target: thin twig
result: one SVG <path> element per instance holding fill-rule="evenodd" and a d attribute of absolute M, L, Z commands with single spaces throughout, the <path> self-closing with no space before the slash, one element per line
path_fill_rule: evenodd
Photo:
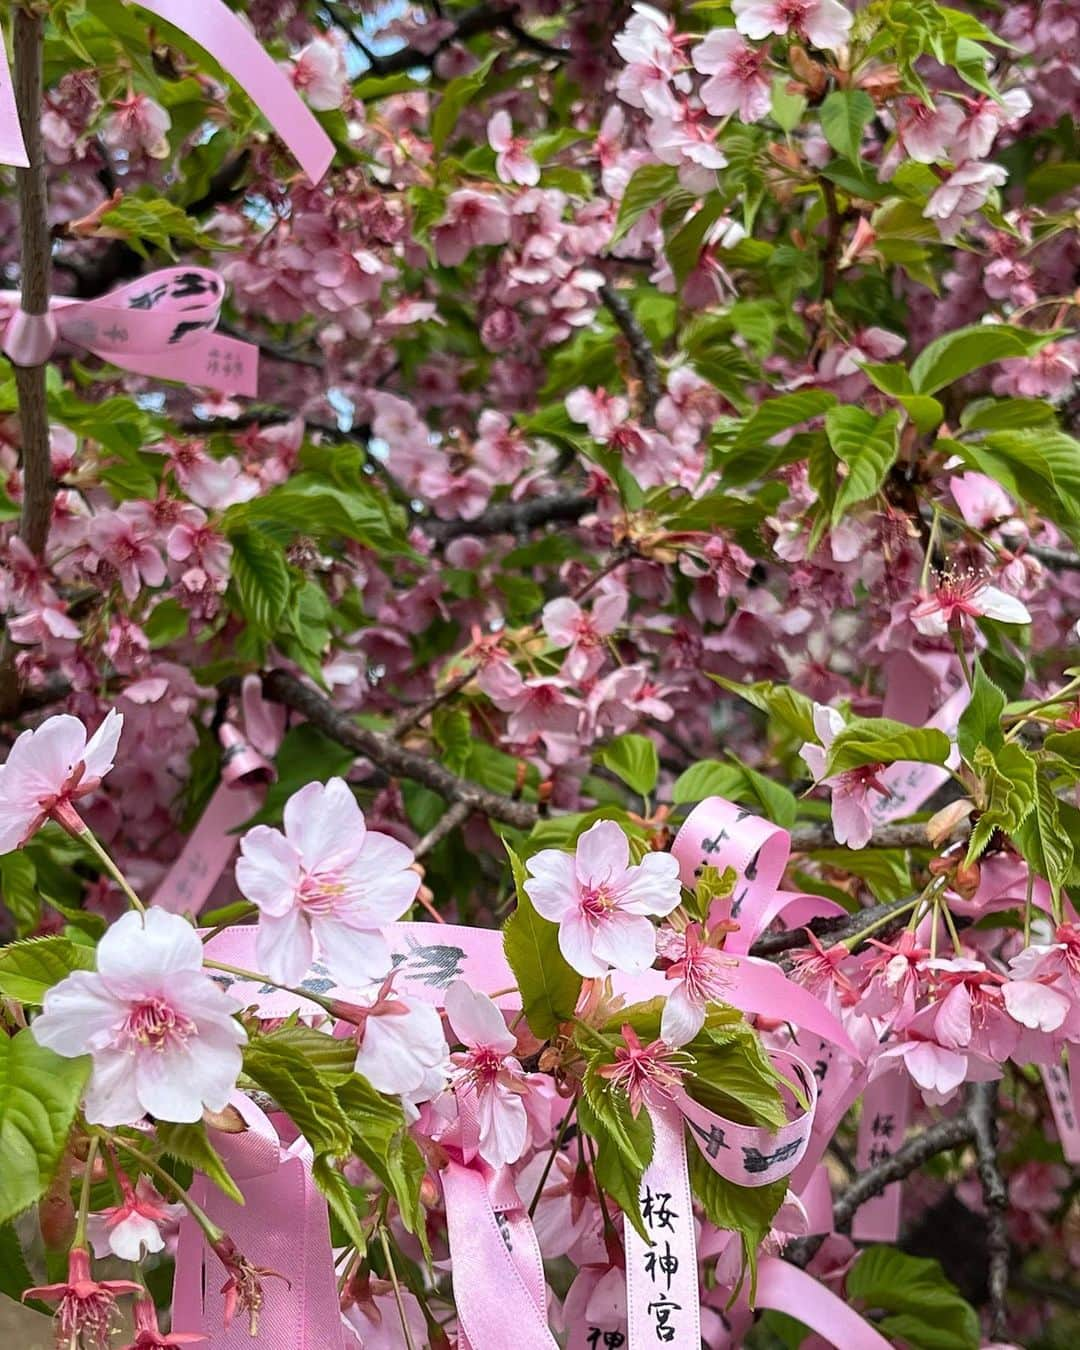
<path fill-rule="evenodd" d="M 467 802 L 459 801 L 450 806 L 435 825 L 421 839 L 413 849 L 414 858 L 419 859 L 431 851 L 469 817 L 473 809 Z"/>
<path fill-rule="evenodd" d="M 502 502 L 490 507 L 475 519 L 425 520 L 419 522 L 424 533 L 441 545 L 463 536 L 483 537 L 501 534 L 516 535 L 548 524 L 563 523 L 575 523 L 596 507 L 595 498 L 582 494 L 559 494 L 528 499 L 518 502 Z"/>
<path fill-rule="evenodd" d="M 912 908 L 913 900 L 908 898 L 861 909 L 850 915 L 816 918 L 797 928 L 786 931 L 765 934 L 751 947 L 750 955 L 771 958 L 793 949 L 808 946 L 807 929 L 819 938 L 834 943 L 843 941 L 866 929 L 874 928 L 873 936 L 880 938 L 889 932 L 889 919 L 895 918 L 897 923 L 904 921 Z"/>
<path fill-rule="evenodd" d="M 629 303 L 609 281 L 604 281 L 599 290 L 599 294 L 626 339 L 641 382 L 641 422 L 648 427 L 655 425 L 655 412 L 662 393 L 662 383 L 654 351 L 648 338 L 638 322 Z"/>
<path fill-rule="evenodd" d="M 874 830 L 866 847 L 876 849 L 897 849 L 920 848 L 928 849 L 932 847 L 927 836 L 925 823 L 880 826 Z M 791 846 L 793 852 L 810 852 L 816 850 L 837 848 L 837 844 L 831 823 L 824 821 L 820 824 L 799 826 L 791 832 Z"/>
<path fill-rule="evenodd" d="M 990 1335 L 995 1340 L 1005 1340 L 1007 1328 L 1007 1295 L 1010 1269 L 1010 1246 L 1006 1222 L 1008 1195 L 997 1157 L 997 1122 L 998 1082 L 978 1082 L 971 1085 L 968 1107 L 968 1113 L 973 1129 L 978 1172 L 986 1211 L 988 1268 L 987 1277 L 990 1317 Z"/>
<path fill-rule="evenodd" d="M 359 756 L 364 756 L 391 776 L 407 778 L 428 787 L 450 803 L 460 803 L 491 818 L 521 829 L 530 829 L 541 816 L 537 804 L 518 801 L 461 778 L 430 758 L 402 747 L 388 735 L 365 728 L 337 709 L 321 694 L 284 670 L 274 670 L 263 676 L 263 691 L 266 698 L 296 710 L 321 731 Z"/>

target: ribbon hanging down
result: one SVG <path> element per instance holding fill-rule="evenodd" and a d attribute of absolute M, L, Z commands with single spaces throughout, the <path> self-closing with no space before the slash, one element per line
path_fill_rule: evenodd
<path fill-rule="evenodd" d="M 257 391 L 258 349 L 254 345 L 215 333 L 226 285 L 216 273 L 200 267 L 175 267 L 156 271 L 88 302 L 53 296 L 48 313 L 30 316 L 19 308 L 20 296 L 14 292 L 0 292 L 0 307 L 10 310 L 1 347 L 15 365 L 38 366 L 48 360 L 59 340 L 88 351 L 122 368 L 136 373 L 227 393 L 254 397 Z"/>
<path fill-rule="evenodd" d="M 220 0 L 140 0 L 140 7 L 166 21 L 206 51 L 251 98 L 292 153 L 312 183 L 319 183 L 333 159 L 334 145 L 308 106 L 303 102 L 288 77 L 263 48 L 249 27 Z M 28 162 L 5 52 L 0 42 L 0 162 L 25 167 Z"/>

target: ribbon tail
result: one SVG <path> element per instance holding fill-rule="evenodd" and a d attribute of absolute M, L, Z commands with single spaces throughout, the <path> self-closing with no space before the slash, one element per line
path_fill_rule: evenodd
<path fill-rule="evenodd" d="M 250 1100 L 238 1095 L 232 1100 L 250 1125 L 246 1132 L 233 1135 L 215 1132 L 214 1141 L 243 1192 L 245 1202 L 241 1207 L 201 1176 L 192 1185 L 193 1198 L 230 1237 L 252 1266 L 271 1272 L 261 1279 L 263 1294 L 257 1343 L 261 1350 L 345 1350 L 326 1201 L 314 1185 L 309 1152 L 304 1146 L 282 1149 L 272 1125 Z M 253 1343 L 244 1314 L 225 1327 L 225 1300 L 221 1291 L 227 1277 L 221 1262 L 206 1245 L 193 1219 L 182 1220 L 174 1283 L 173 1322 L 175 1330 L 208 1335 L 207 1350 L 249 1350 Z"/>
<path fill-rule="evenodd" d="M 653 1242 L 649 1246 L 628 1219 L 624 1222 L 629 1350 L 645 1350 L 661 1342 L 688 1347 L 699 1347 L 701 1339 L 697 1257 L 683 1118 L 678 1106 L 670 1101 L 650 1108 L 654 1137 L 653 1159 L 643 1174 L 639 1199 L 641 1219 Z"/>
<path fill-rule="evenodd" d="M 759 1264 L 756 1298 L 756 1306 L 786 1313 L 810 1328 L 840 1350 L 891 1350 L 891 1343 L 837 1296 L 812 1277 L 795 1266 L 775 1257 L 765 1257 Z"/>
<path fill-rule="evenodd" d="M 3 39 L 0 35 L 0 163 L 26 168 L 29 164 L 14 92 L 11 71 L 4 48 Z"/>
<path fill-rule="evenodd" d="M 150 352 L 131 351 L 127 352 L 100 350 L 88 343 L 88 348 L 104 360 L 134 373 L 211 389 L 225 395 L 257 396 L 258 349 L 254 344 L 209 332 L 196 335 L 172 351 Z"/>
<path fill-rule="evenodd" d="M 504 1350 L 509 1342 L 517 1350 L 558 1350 L 557 1343 L 548 1326 L 542 1264 L 532 1224 L 516 1199 L 512 1218 L 495 1211 L 489 1189 L 489 1180 L 482 1168 L 451 1161 L 442 1173 L 446 1210 L 454 1297 L 466 1342 L 476 1350 Z"/>
<path fill-rule="evenodd" d="M 186 842 L 180 854 L 152 896 L 152 904 L 178 914 L 190 913 L 196 915 L 200 912 L 222 872 L 237 847 L 238 838 L 231 832 L 259 810 L 264 794 L 259 788 L 233 787 L 222 782 L 215 791 L 197 826 Z"/>
<path fill-rule="evenodd" d="M 214 58 L 248 95 L 288 147 L 312 183 L 318 183 L 327 171 L 335 152 L 333 143 L 311 111 L 300 97 L 288 77 L 266 52 L 249 28 L 219 0 L 137 0 L 141 7 L 157 15 L 188 36 Z"/>

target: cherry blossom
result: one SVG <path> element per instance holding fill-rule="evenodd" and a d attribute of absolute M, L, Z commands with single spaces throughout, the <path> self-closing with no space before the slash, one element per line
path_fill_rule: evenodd
<path fill-rule="evenodd" d="M 681 1085 L 683 1070 L 677 1065 L 681 1055 L 661 1038 L 644 1046 L 632 1027 L 627 1025 L 622 1028 L 623 1044 L 615 1047 L 613 1063 L 602 1065 L 596 1072 L 613 1086 L 626 1094 L 632 1115 L 636 1118 L 643 1107 L 670 1097 L 673 1090 Z"/>
<path fill-rule="evenodd" d="M 669 854 L 647 853 L 638 865 L 630 866 L 627 836 L 614 821 L 598 821 L 581 836 L 573 854 L 553 849 L 543 850 L 529 858 L 526 865 L 529 876 L 524 888 L 541 916 L 559 924 L 559 946 L 572 968 L 587 976 L 601 976 L 611 967 L 632 972 L 648 969 L 656 957 L 656 934 L 648 916 L 666 916 L 681 901 L 677 861 Z"/>
<path fill-rule="evenodd" d="M 0 853 L 6 853 L 26 842 L 48 818 L 56 819 L 75 835 L 87 831 L 72 803 L 94 792 L 113 765 L 124 717 L 113 708 L 90 738 L 80 720 L 67 714 L 51 717 L 36 729 L 20 733 L 0 770 Z"/>
<path fill-rule="evenodd" d="M 759 121 L 769 114 L 771 106 L 771 82 L 764 69 L 767 59 L 767 49 L 753 47 L 743 39 L 739 32 L 713 28 L 693 50 L 691 57 L 695 69 L 710 76 L 700 87 L 700 96 L 709 113 L 722 118 L 736 112 L 741 121 L 749 123 Z"/>
<path fill-rule="evenodd" d="M 95 1256 L 101 1258 L 112 1254 L 124 1260 L 138 1262 L 144 1254 L 161 1251 L 166 1246 L 162 1228 L 176 1225 L 184 1211 L 183 1206 L 166 1202 L 146 1177 L 140 1177 L 133 1189 L 124 1174 L 119 1173 L 122 1196 L 120 1204 L 89 1216 L 87 1231 Z"/>
<path fill-rule="evenodd" d="M 844 44 L 852 22 L 852 13 L 838 0 L 733 0 L 732 8 L 736 18 L 736 30 L 757 41 L 774 34 L 783 36 L 791 33 L 825 50 L 836 50 Z"/>
<path fill-rule="evenodd" d="M 540 180 L 540 167 L 529 152 L 527 139 L 514 136 L 510 114 L 501 109 L 489 119 L 487 131 L 489 144 L 496 153 L 496 168 L 499 178 L 505 183 L 515 183 L 525 186 L 535 186 Z"/>
<path fill-rule="evenodd" d="M 79 1247 L 71 1247 L 68 1259 L 67 1281 L 25 1290 L 23 1300 L 30 1298 L 57 1304 L 55 1324 L 58 1347 L 86 1345 L 91 1350 L 107 1347 L 118 1320 L 117 1295 L 142 1292 L 142 1285 L 130 1280 L 113 1280 L 97 1281 L 92 1278 L 88 1251 Z"/>
<path fill-rule="evenodd" d="M 999 166 L 982 162 L 968 161 L 958 165 L 950 175 L 930 196 L 923 214 L 928 218 L 936 221 L 942 237 L 947 240 L 953 239 L 963 226 L 967 218 L 977 211 L 984 205 L 993 189 L 1005 183 L 1007 176 L 1006 171 Z"/>
<path fill-rule="evenodd" d="M 478 1135 L 477 1149 L 482 1159 L 497 1167 L 517 1161 L 526 1149 L 528 1125 L 524 1096 L 529 1090 L 520 1063 L 514 1055 L 517 1039 L 508 1029 L 501 1013 L 490 997 L 456 980 L 447 990 L 445 1000 L 446 1013 L 454 1035 L 467 1048 L 452 1055 L 455 1091 L 475 1099 Z"/>
<path fill-rule="evenodd" d="M 153 159 L 166 159 L 171 152 L 167 133 L 172 125 L 170 113 L 149 95 L 133 93 L 126 99 L 118 100 L 113 104 L 114 110 L 106 119 L 101 132 L 103 141 L 110 149 L 124 151 L 134 155 L 144 154 Z"/>
<path fill-rule="evenodd" d="M 171 1347 L 202 1343 L 210 1338 L 200 1333 L 178 1332 L 162 1333 L 159 1328 L 156 1310 L 153 1300 L 145 1295 L 134 1300 L 134 1321 L 135 1339 L 120 1350 L 167 1350 Z"/>
<path fill-rule="evenodd" d="M 985 577 L 971 573 L 963 575 L 944 573 L 938 577 L 933 591 L 919 600 L 911 610 L 911 621 L 918 631 L 928 636 L 944 636 L 952 629 L 965 632 L 973 618 L 986 617 L 1009 623 L 1030 624 L 1031 616 L 1025 605 L 1017 598 L 990 584 Z"/>
<path fill-rule="evenodd" d="M 563 673 L 577 684 L 595 674 L 603 663 L 606 641 L 624 619 L 628 598 L 620 592 L 598 597 L 590 612 L 585 611 L 575 600 L 565 597 L 547 602 L 541 616 L 544 632 L 556 645 L 569 648 L 563 663 Z"/>
<path fill-rule="evenodd" d="M 681 935 L 665 929 L 660 935 L 660 955 L 671 961 L 665 972 L 668 979 L 676 982 L 665 1001 L 661 1024 L 661 1038 L 670 1046 L 682 1046 L 693 1040 L 704 1025 L 708 1002 L 722 1002 L 729 991 L 734 963 L 704 939 L 700 924 L 690 924 Z"/>
<path fill-rule="evenodd" d="M 873 830 L 872 793 L 888 796 L 888 790 L 880 780 L 881 764 L 863 765 L 825 777 L 828 753 L 833 741 L 846 725 L 837 710 L 815 703 L 813 721 L 820 744 L 804 743 L 799 752 L 817 781 L 830 787 L 832 800 L 832 819 L 837 842 L 854 849 L 866 847 Z"/>
<path fill-rule="evenodd" d="M 322 39 L 314 39 L 298 54 L 291 74 L 294 86 L 303 93 L 312 108 L 325 111 L 341 107 L 345 99 L 348 77 L 343 53 L 336 43 Z"/>
<path fill-rule="evenodd" d="M 147 1114 L 166 1121 L 191 1122 L 200 1120 L 204 1109 L 223 1110 L 240 1071 L 245 1032 L 232 1015 L 239 1006 L 204 972 L 202 945 L 196 932 L 179 916 L 152 909 L 144 915 L 129 911 L 110 927 L 97 946 L 95 972 L 77 970 L 47 991 L 41 1015 L 31 1024 L 34 1037 L 42 1045 L 67 1058 L 90 1054 L 93 1066 L 84 1104 L 88 1121 L 108 1126 L 135 1124 Z"/>
<path fill-rule="evenodd" d="M 358 1048 L 355 1068 L 380 1092 L 401 1095 L 412 1106 L 431 1099 L 445 1086 L 450 1070 L 449 1050 L 438 1013 L 430 1004 L 397 998 L 386 986 L 367 1004 L 349 1006 L 347 1019 L 355 1025 Z"/>
<path fill-rule="evenodd" d="M 421 878 L 409 868 L 413 857 L 406 847 L 385 834 L 367 830 L 363 814 L 344 780 L 332 777 L 325 785 L 313 782 L 292 795 L 284 807 L 284 832 L 268 826 L 256 826 L 243 837 L 236 873 L 239 891 L 260 909 L 256 951 L 261 966 L 270 977 L 286 984 L 298 984 L 318 954 L 343 985 L 383 979 L 391 967 L 389 951 L 379 929 L 401 917 L 415 898 Z"/>

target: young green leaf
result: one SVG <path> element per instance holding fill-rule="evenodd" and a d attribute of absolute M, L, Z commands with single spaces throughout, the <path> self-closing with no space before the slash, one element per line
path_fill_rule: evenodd
<path fill-rule="evenodd" d="M 961 754 L 969 763 L 973 762 L 976 751 L 981 744 L 992 751 L 997 749 L 1004 743 L 1000 721 L 1006 702 L 1004 693 L 987 675 L 980 660 L 976 659 L 973 669 L 973 682 L 972 697 L 960 719 L 957 731 L 957 741 Z"/>
<path fill-rule="evenodd" d="M 23 1004 L 40 1005 L 47 990 L 76 970 L 93 970 L 95 963 L 95 949 L 58 936 L 50 936 L 17 942 L 0 949 L 0 994 Z"/>
<path fill-rule="evenodd" d="M 503 934 L 504 951 L 521 995 L 526 1019 L 530 1028 L 539 1039 L 545 1040 L 554 1035 L 560 1024 L 573 1017 L 582 984 L 582 977 L 569 966 L 558 945 L 558 926 L 538 916 L 524 888 L 526 874 L 524 866 L 514 851 L 507 845 L 517 896 L 517 906 L 504 925 Z"/>
<path fill-rule="evenodd" d="M 627 734 L 616 738 L 601 750 L 596 758 L 640 796 L 646 796 L 654 790 L 659 772 L 659 763 L 657 750 L 653 740 L 641 735 Z"/>

